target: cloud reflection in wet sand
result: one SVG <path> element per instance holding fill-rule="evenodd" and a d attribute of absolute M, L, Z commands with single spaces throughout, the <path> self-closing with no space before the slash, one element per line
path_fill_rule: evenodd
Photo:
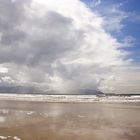
<path fill-rule="evenodd" d="M 35 103 L 27 102 L 19 102 L 2 101 L 0 104 L 0 113 L 1 117 L 5 118 L 1 124 L 0 122 L 0 131 L 3 136 L 12 136 L 16 135 L 23 139 L 38 139 L 45 138 L 48 140 L 66 140 L 64 139 L 71 140 L 71 139 L 78 140 L 88 140 L 92 139 L 101 140 L 112 140 L 110 139 L 117 140 L 139 140 L 140 136 L 140 109 L 139 104 L 127 104 L 113 103 L 109 104 L 105 103 L 89 103 L 84 104 L 80 103 L 76 104 L 68 103 L 49 103 L 33 102 Z M 1 104 L 5 102 L 7 104 Z M 8 110 L 7 112 L 3 110 Z"/>

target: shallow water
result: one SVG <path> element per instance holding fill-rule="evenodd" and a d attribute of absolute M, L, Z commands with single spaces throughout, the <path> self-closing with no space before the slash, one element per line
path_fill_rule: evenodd
<path fill-rule="evenodd" d="M 4 136 L 2 137 L 9 140 L 14 140 L 16 136 L 17 140 L 113 140 L 140 140 L 140 104 L 132 103 L 47 103 L 41 102 L 9 101 L 0 101 L 0 136 Z M 0 137 L 0 140 L 3 138 Z"/>

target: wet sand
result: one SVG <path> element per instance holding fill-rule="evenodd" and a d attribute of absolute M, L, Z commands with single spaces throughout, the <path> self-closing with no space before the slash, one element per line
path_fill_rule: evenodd
<path fill-rule="evenodd" d="M 4 138 L 8 140 L 68 140 L 140 140 L 140 104 L 138 103 L 78 103 L 48 103 L 40 102 L 18 101 L 0 101 L 0 136 L 0 140 Z"/>

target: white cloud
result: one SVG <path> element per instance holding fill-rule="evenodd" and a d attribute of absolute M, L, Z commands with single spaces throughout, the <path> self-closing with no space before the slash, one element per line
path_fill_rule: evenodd
<path fill-rule="evenodd" d="M 2 81 L 11 85 L 30 86 L 38 87 L 45 91 L 51 90 L 55 90 L 59 92 L 65 92 L 74 91 L 78 89 L 90 89 L 101 90 L 104 92 L 120 92 L 114 82 L 122 77 L 123 70 L 119 70 L 121 67 L 126 67 L 132 63 L 128 60 L 124 60 L 128 53 L 126 51 L 122 51 L 123 44 L 117 41 L 117 39 L 110 35 L 106 30 L 104 26 L 106 22 L 106 19 L 98 14 L 90 10 L 85 4 L 78 0 L 46 0 L 35 0 L 29 1 L 25 0 L 21 2 L 17 1 L 13 3 L 7 0 L 2 0 L 0 8 L 0 20 L 0 31 L 1 37 L 0 44 L 1 48 L 0 53 L 0 63 L 9 70 L 4 75 L 0 75 Z M 14 82 L 9 83 L 10 79 Z M 116 25 L 120 27 L 120 24 Z M 118 70 L 119 74 L 116 71 Z"/>
<path fill-rule="evenodd" d="M 92 0 L 88 2 L 88 6 L 92 8 L 98 7 L 102 2 L 101 0 Z"/>
<path fill-rule="evenodd" d="M 0 73 L 8 73 L 8 68 L 1 66 L 0 67 Z"/>
<path fill-rule="evenodd" d="M 1 77 L 1 81 L 4 82 L 9 83 L 13 83 L 15 81 L 10 78 L 12 77 L 6 76 L 3 77 Z"/>
<path fill-rule="evenodd" d="M 95 6 L 100 5 L 101 4 L 101 0 L 96 0 L 95 2 Z"/>
<path fill-rule="evenodd" d="M 104 26 L 106 30 L 110 31 L 121 32 L 121 31 L 125 25 L 124 26 L 123 21 L 129 18 L 129 14 L 131 13 L 128 13 L 122 10 L 122 5 L 124 4 L 110 4 L 106 5 L 103 9 L 104 10 L 99 10 L 100 12 L 104 17 L 105 23 L 104 21 Z"/>

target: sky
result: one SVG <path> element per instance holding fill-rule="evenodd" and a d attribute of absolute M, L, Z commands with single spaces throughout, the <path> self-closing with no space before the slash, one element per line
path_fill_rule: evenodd
<path fill-rule="evenodd" d="M 126 94 L 124 93 L 136 94 L 140 93 L 140 35 L 139 37 L 140 29 L 139 27 L 140 23 L 140 15 L 139 0 L 69 0 L 0 0 L 0 92 L 42 92 L 46 93 L 50 92 L 61 93 L 82 93 L 83 90 L 87 90 L 100 91 L 104 93 L 113 93 Z"/>

